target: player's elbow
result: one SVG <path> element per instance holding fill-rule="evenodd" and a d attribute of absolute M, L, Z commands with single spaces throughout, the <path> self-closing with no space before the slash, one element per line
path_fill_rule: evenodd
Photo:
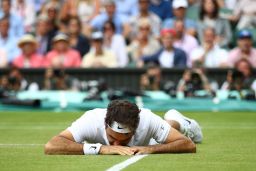
<path fill-rule="evenodd" d="M 44 152 L 46 155 L 50 155 L 53 154 L 53 146 L 51 142 L 50 141 L 46 143 L 44 147 Z"/>
<path fill-rule="evenodd" d="M 187 152 L 192 153 L 196 153 L 196 147 L 195 143 L 191 140 L 188 140 L 187 145 Z"/>
<path fill-rule="evenodd" d="M 48 155 L 56 154 L 56 146 L 55 146 L 53 141 L 54 139 L 55 138 L 52 139 L 45 144 L 44 149 L 44 153 Z"/>

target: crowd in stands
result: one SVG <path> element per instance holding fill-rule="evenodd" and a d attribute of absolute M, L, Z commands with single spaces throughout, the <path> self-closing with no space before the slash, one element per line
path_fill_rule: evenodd
<path fill-rule="evenodd" d="M 0 67 L 35 68 L 96 68 L 133 67 L 137 68 L 144 67 L 151 63 L 157 64 L 162 68 L 199 68 L 237 68 L 247 77 L 251 77 L 250 71 L 245 71 L 246 66 L 250 70 L 256 67 L 256 50 L 253 46 L 255 45 L 256 23 L 256 0 L 251 0 L 0 0 Z M 184 74 L 183 79 L 187 79 L 191 73 L 187 70 Z M 228 88 L 230 80 L 222 88 Z M 180 84 L 180 89 L 184 89 L 184 85 Z"/>

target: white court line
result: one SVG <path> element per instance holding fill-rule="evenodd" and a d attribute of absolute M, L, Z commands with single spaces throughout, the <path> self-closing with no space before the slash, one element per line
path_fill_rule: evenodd
<path fill-rule="evenodd" d="M 147 156 L 149 155 L 138 155 L 133 157 L 132 157 L 118 164 L 117 164 L 110 168 L 105 171 L 119 171 L 134 163 Z"/>
<path fill-rule="evenodd" d="M 25 146 L 23 147 L 28 146 L 42 146 L 45 144 L 0 144 L 0 148 L 1 146 L 6 147 L 20 146 Z"/>

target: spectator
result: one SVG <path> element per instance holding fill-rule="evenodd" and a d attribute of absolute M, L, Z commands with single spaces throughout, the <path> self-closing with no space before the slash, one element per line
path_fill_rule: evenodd
<path fill-rule="evenodd" d="M 7 57 L 5 50 L 0 48 L 0 68 L 3 68 L 8 66 L 8 62 Z"/>
<path fill-rule="evenodd" d="M 115 2 L 117 10 L 117 13 L 121 15 L 122 16 L 122 20 L 125 21 L 129 20 L 129 18 L 131 18 L 133 16 L 137 15 L 139 10 L 138 7 L 138 0 L 116 0 Z"/>
<path fill-rule="evenodd" d="M 12 67 L 8 75 L 8 90 L 15 91 L 33 90 L 38 90 L 39 88 L 38 84 L 34 82 L 30 84 L 28 82 L 23 76 L 19 69 L 14 67 L 13 69 Z"/>
<path fill-rule="evenodd" d="M 174 42 L 174 47 L 179 48 L 185 51 L 188 58 L 187 59 L 187 66 L 191 67 L 192 66 L 192 62 L 190 58 L 191 53 L 194 49 L 198 48 L 198 43 L 196 39 L 192 36 L 187 33 L 186 32 L 184 24 L 184 21 L 180 20 L 176 20 L 174 24 L 174 28 L 176 32 L 176 40 Z"/>
<path fill-rule="evenodd" d="M 29 0 L 14 0 L 12 6 L 12 13 L 20 17 L 24 22 L 25 32 L 31 32 L 33 29 L 34 24 L 36 20 L 36 13 L 35 8 L 33 3 L 29 2 Z"/>
<path fill-rule="evenodd" d="M 47 3 L 46 3 L 45 7 L 42 12 L 41 14 L 43 14 L 47 16 L 48 18 L 49 24 L 48 22 L 49 32 L 55 33 L 59 31 L 58 16 L 60 7 L 58 2 L 51 1 Z"/>
<path fill-rule="evenodd" d="M 196 91 L 201 90 L 202 90 L 206 91 L 206 95 L 212 95 L 212 90 L 208 80 L 202 69 L 192 69 L 188 70 L 185 70 L 183 76 L 182 75 L 182 79 L 179 80 L 177 88 L 177 92 L 181 92 L 184 93 L 185 97 L 192 97 L 196 96 Z"/>
<path fill-rule="evenodd" d="M 58 33 L 53 39 L 53 50 L 50 51 L 46 56 L 46 67 L 61 68 L 80 67 L 81 61 L 81 57 L 78 51 L 71 49 L 69 45 L 69 41 L 68 36 L 62 33 Z"/>
<path fill-rule="evenodd" d="M 188 33 L 194 36 L 196 35 L 196 31 L 197 27 L 195 22 L 193 20 L 186 18 L 186 10 L 188 6 L 188 4 L 187 0 L 173 0 L 172 6 L 173 10 L 174 17 L 173 18 L 169 18 L 164 20 L 162 26 L 162 28 L 166 29 L 173 28 L 174 26 L 174 22 L 176 19 L 183 20 L 184 20 L 186 31 Z"/>
<path fill-rule="evenodd" d="M 139 25 L 139 30 L 136 39 L 134 39 L 128 48 L 128 51 L 130 55 L 132 64 L 135 64 L 135 66 L 139 67 L 140 63 L 139 65 L 142 56 L 146 56 L 155 54 L 156 52 L 160 50 L 161 46 L 158 40 L 157 40 L 150 34 L 151 30 L 151 27 L 150 22 L 147 18 L 143 18 L 138 21 Z"/>
<path fill-rule="evenodd" d="M 99 15 L 101 4 L 101 0 L 66 0 L 63 5 L 60 12 L 60 19 L 63 20 L 69 20 L 70 17 L 77 17 L 80 19 L 81 23 L 81 31 L 83 35 L 89 36 L 90 34 L 90 29 L 89 25 L 91 21 L 92 20 L 98 15 Z"/>
<path fill-rule="evenodd" d="M 49 68 L 45 70 L 44 83 L 43 89 L 46 90 L 69 90 L 71 89 L 73 80 L 67 75 L 63 69 L 55 69 Z"/>
<path fill-rule="evenodd" d="M 161 38 L 163 46 L 163 48 L 161 49 L 156 53 L 154 55 L 148 56 L 143 57 L 142 59 L 144 62 L 145 63 L 150 62 L 154 62 L 158 64 L 160 64 L 161 67 L 170 68 L 176 67 L 180 68 L 184 68 L 186 67 L 187 59 L 186 53 L 182 50 L 173 46 L 173 44 L 176 34 L 175 30 L 171 29 L 165 29 L 161 31 Z"/>
<path fill-rule="evenodd" d="M 116 67 L 118 66 L 116 58 L 114 54 L 114 53 L 103 48 L 103 36 L 102 32 L 95 32 L 93 33 L 92 34 L 92 46 L 90 52 L 83 57 L 82 66 L 82 67 L 91 68 L 110 67 Z"/>
<path fill-rule="evenodd" d="M 126 38 L 128 38 L 131 40 L 137 35 L 139 26 L 138 20 L 145 18 L 149 20 L 151 25 L 151 31 L 154 36 L 155 37 L 159 37 L 159 35 L 161 24 L 161 20 L 157 15 L 152 12 L 149 11 L 149 0 L 138 0 L 139 4 L 139 14 L 135 16 L 131 17 L 130 21 L 126 24 L 125 25 L 125 30 L 124 34 Z"/>
<path fill-rule="evenodd" d="M 115 33 L 115 26 L 113 22 L 109 21 L 107 21 L 104 25 L 103 32 L 104 30 L 104 41 L 103 43 L 105 48 L 113 52 L 115 55 L 117 59 L 118 65 L 120 67 L 124 67 L 126 66 L 128 62 L 128 58 L 126 50 L 126 46 L 125 41 L 122 35 L 116 34 Z"/>
<path fill-rule="evenodd" d="M 19 56 L 15 58 L 12 64 L 16 67 L 19 68 L 37 68 L 44 67 L 44 58 L 40 54 L 36 53 L 37 49 L 37 42 L 34 36 L 28 34 L 26 35 L 25 35 L 19 40 L 18 45 L 20 48 L 22 52 Z"/>
<path fill-rule="evenodd" d="M 243 83 L 245 88 L 250 89 L 252 88 L 252 85 L 255 79 L 255 77 L 253 75 L 253 68 L 251 64 L 248 60 L 244 59 L 240 59 L 240 60 L 236 62 L 235 67 L 235 69 L 239 71 L 243 74 L 244 78 L 244 79 Z"/>
<path fill-rule="evenodd" d="M 256 49 L 254 48 L 253 47 L 253 36 L 251 32 L 245 29 L 244 29 L 239 32 L 238 33 L 238 39 L 237 41 L 238 47 L 237 47 L 230 51 L 228 59 L 229 63 L 230 61 L 231 66 L 235 66 L 234 65 L 238 60 L 242 58 L 246 59 L 250 62 L 253 67 L 256 67 Z"/>
<path fill-rule="evenodd" d="M 20 54 L 20 52 L 17 46 L 17 39 L 9 32 L 10 24 L 9 19 L 6 17 L 4 17 L 0 19 L 0 46 L 5 52 L 7 57 L 8 63 L 11 63 L 15 57 L 19 54 Z"/>
<path fill-rule="evenodd" d="M 254 76 L 253 75 L 253 68 L 250 62 L 246 59 L 242 58 L 235 63 L 235 70 L 233 71 L 229 71 L 227 77 L 227 79 L 223 84 L 221 88 L 223 90 L 239 90 L 243 89 L 252 90 L 256 91 L 256 80 Z"/>
<path fill-rule="evenodd" d="M 91 25 L 94 30 L 103 31 L 103 27 L 105 22 L 109 20 L 111 20 L 115 25 L 116 29 L 116 33 L 121 34 L 123 31 L 123 23 L 121 15 L 116 12 L 116 8 L 115 1 L 113 0 L 105 0 L 104 2 L 105 12 L 102 13 L 98 15 L 91 21 Z"/>
<path fill-rule="evenodd" d="M 161 90 L 163 85 L 162 86 L 162 81 L 161 68 L 153 63 L 152 63 L 147 66 L 147 68 L 146 73 L 141 76 L 140 81 L 140 86 L 141 90 L 149 90 L 153 91 L 157 90 Z"/>
<path fill-rule="evenodd" d="M 241 0 L 239 1 L 238 1 L 235 7 L 233 14 L 234 15 L 229 18 L 233 21 L 238 21 L 237 28 L 238 30 L 248 28 L 255 28 L 256 24 L 256 19 L 255 21 L 256 14 L 256 10 L 255 5 L 256 7 L 256 1 L 254 0 Z"/>
<path fill-rule="evenodd" d="M 46 15 L 42 14 L 38 16 L 36 24 L 35 37 L 38 43 L 38 53 L 44 56 L 48 52 L 51 50 L 51 43 L 55 33 L 54 32 L 50 32 L 49 23 L 48 17 Z"/>
<path fill-rule="evenodd" d="M 8 18 L 10 24 L 9 33 L 12 36 L 17 37 L 17 38 L 22 36 L 24 33 L 24 25 L 22 20 L 23 19 L 11 12 L 11 0 L 1 0 L 1 4 L 2 14 L 0 10 L 0 18 L 6 17 L 7 18 Z"/>
<path fill-rule="evenodd" d="M 149 9 L 152 13 L 153 12 L 160 17 L 162 21 L 163 21 L 168 18 L 172 18 L 173 16 L 172 10 L 171 5 L 172 7 L 172 1 L 174 0 L 150 0 L 150 4 Z"/>
<path fill-rule="evenodd" d="M 226 67 L 227 65 L 227 60 L 228 54 L 226 50 L 222 49 L 216 44 L 215 43 L 216 36 L 215 33 L 215 29 L 211 28 L 207 28 L 203 31 L 204 36 L 203 34 L 204 39 L 201 46 L 195 49 L 191 54 L 192 65 L 195 67 L 204 67 L 213 68 Z"/>
<path fill-rule="evenodd" d="M 90 43 L 88 39 L 88 38 L 81 34 L 81 22 L 79 18 L 77 17 L 71 17 L 68 22 L 68 27 L 69 43 L 72 48 L 78 50 L 82 58 L 85 54 L 89 52 L 90 47 Z"/>
<path fill-rule="evenodd" d="M 220 18 L 219 19 L 218 13 L 219 15 L 219 8 L 217 3 L 216 0 L 203 0 L 201 4 L 200 17 L 200 19 L 198 25 L 198 33 L 199 39 L 202 44 L 203 40 L 203 30 L 208 27 L 211 27 L 215 29 L 216 37 L 216 42 L 219 46 L 224 47 L 228 47 L 229 44 L 232 36 L 232 33 L 230 25 L 228 21 L 228 20 Z"/>

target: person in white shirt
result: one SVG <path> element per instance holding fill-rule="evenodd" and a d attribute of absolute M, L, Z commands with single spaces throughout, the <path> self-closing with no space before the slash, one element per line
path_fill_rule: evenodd
<path fill-rule="evenodd" d="M 110 102 L 107 109 L 96 109 L 88 111 L 78 119 L 69 127 L 58 135 L 53 137 L 45 146 L 45 154 L 68 154 L 72 155 L 93 154 L 108 154 L 130 155 L 162 153 L 196 153 L 196 146 L 194 142 L 199 144 L 202 140 L 202 135 L 201 128 L 195 120 L 187 118 L 175 110 L 170 110 L 164 115 L 165 121 L 147 109 L 139 109 L 137 105 L 125 100 L 115 100 Z"/>
<path fill-rule="evenodd" d="M 225 49 L 221 49 L 216 43 L 215 45 L 216 36 L 215 32 L 213 28 L 209 27 L 204 30 L 204 40 L 201 47 L 199 47 L 193 50 L 191 54 L 190 58 L 192 61 L 192 66 L 195 67 L 201 66 L 209 68 L 214 68 L 227 67 L 228 65 L 227 63 L 228 53 Z"/>

